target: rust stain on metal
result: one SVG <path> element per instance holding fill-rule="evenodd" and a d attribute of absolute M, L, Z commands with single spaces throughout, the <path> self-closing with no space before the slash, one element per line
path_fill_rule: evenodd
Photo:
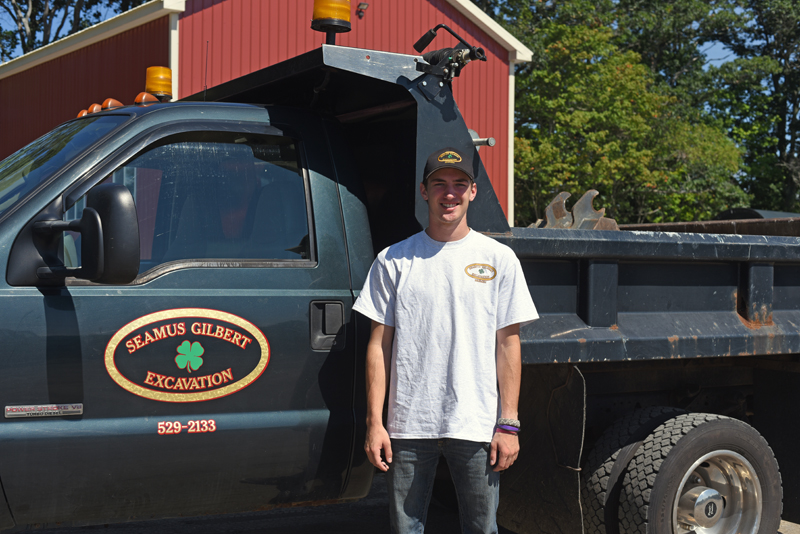
<path fill-rule="evenodd" d="M 749 320 L 741 315 L 742 314 L 737 314 L 737 316 L 745 327 L 752 330 L 757 330 L 764 326 L 773 326 L 772 316 L 770 315 L 765 322 L 758 321 L 753 321 Z"/>
<path fill-rule="evenodd" d="M 743 295 L 739 295 L 738 291 L 734 289 L 733 293 L 735 309 L 740 320 L 747 328 L 753 330 L 761 328 L 763 326 L 773 326 L 773 320 L 771 306 L 763 303 L 759 308 L 757 303 L 748 306 Z"/>
<path fill-rule="evenodd" d="M 676 335 L 667 338 L 670 345 L 670 359 L 673 359 L 677 357 L 681 357 L 678 350 L 678 345 L 679 337 Z"/>

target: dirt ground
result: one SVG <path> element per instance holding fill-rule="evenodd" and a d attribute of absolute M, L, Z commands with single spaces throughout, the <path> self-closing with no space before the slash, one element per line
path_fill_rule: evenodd
<path fill-rule="evenodd" d="M 800 525 L 794 523 L 790 523 L 782 520 L 780 527 L 779 534 L 800 534 Z"/>

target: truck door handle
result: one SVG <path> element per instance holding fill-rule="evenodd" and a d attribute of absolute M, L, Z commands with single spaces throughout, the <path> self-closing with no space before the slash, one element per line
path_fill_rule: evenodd
<path fill-rule="evenodd" d="M 311 301 L 309 310 L 310 328 L 310 342 L 312 350 L 335 351 L 343 350 L 346 344 L 346 329 L 344 319 L 344 304 L 340 301 Z"/>

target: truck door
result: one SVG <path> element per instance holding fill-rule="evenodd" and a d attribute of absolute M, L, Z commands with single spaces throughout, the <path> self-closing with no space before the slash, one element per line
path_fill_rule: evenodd
<path fill-rule="evenodd" d="M 4 429 L 16 439 L 2 442 L 2 471 L 5 493 L 17 522 L 112 520 L 243 511 L 300 501 L 336 499 L 345 482 L 353 432 L 353 344 L 347 324 L 352 302 L 338 198 L 323 140 L 261 124 L 215 123 L 187 131 L 154 131 L 65 194 L 65 219 L 80 218 L 87 191 L 101 183 L 123 183 L 135 197 L 140 241 L 140 270 L 136 281 L 124 286 L 102 286 L 70 279 L 64 288 L 25 293 L 14 301 L 18 313 L 40 323 L 48 341 L 29 357 L 25 371 L 29 388 L 5 399 L 8 406 L 40 406 L 55 403 L 83 410 L 81 415 L 8 419 Z M 80 235 L 66 233 L 62 251 L 67 264 L 80 265 Z"/>

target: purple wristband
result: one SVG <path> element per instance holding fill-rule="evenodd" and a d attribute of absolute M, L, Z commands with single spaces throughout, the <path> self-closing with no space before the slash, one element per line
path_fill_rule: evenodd
<path fill-rule="evenodd" d="M 521 430 L 519 428 L 507 425 L 497 425 L 498 427 L 508 431 L 517 433 Z"/>

